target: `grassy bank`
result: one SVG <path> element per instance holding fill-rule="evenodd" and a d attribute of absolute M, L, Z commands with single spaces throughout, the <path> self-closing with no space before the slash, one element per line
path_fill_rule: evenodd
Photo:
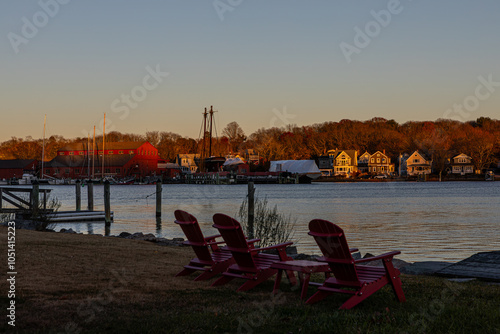
<path fill-rule="evenodd" d="M 38 333 L 94 333 L 99 332 L 122 333 L 238 333 L 485 333 L 500 333 L 500 286 L 478 282 L 452 283 L 440 278 L 417 276 L 402 276 L 407 302 L 403 304 L 397 302 L 390 288 L 386 287 L 352 310 L 344 311 L 336 310 L 347 297 L 340 295 L 331 297 L 312 306 L 306 306 L 299 299 L 299 292 L 282 283 L 283 292 L 275 296 L 270 295 L 273 284 L 271 280 L 247 293 L 235 293 L 239 281 L 217 288 L 211 288 L 209 282 L 192 282 L 194 276 L 177 278 L 173 277 L 192 256 L 191 248 L 180 247 L 163 247 L 147 242 L 95 236 L 37 232 L 18 229 L 16 236 L 16 328 L 11 328 L 5 321 L 0 324 L 0 332 Z M 5 319 L 8 287 L 4 278 L 0 283 L 2 318 Z M 0 227 L 1 251 L 6 254 L 7 228 Z M 0 266 L 3 273 L 7 272 L 5 255 Z"/>

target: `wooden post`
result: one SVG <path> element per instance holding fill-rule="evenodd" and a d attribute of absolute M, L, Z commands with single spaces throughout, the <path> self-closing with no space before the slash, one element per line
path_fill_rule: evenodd
<path fill-rule="evenodd" d="M 248 184 L 248 238 L 250 239 L 254 239 L 254 194 L 255 190 L 253 181 L 249 181 Z"/>
<path fill-rule="evenodd" d="M 3 194 L 3 190 L 4 189 L 0 188 L 0 209 L 2 209 L 2 204 L 3 206 L 2 202 Z"/>
<path fill-rule="evenodd" d="M 39 184 L 37 180 L 36 179 L 33 183 L 33 186 L 31 194 L 32 202 L 32 216 L 35 217 L 38 215 L 39 203 Z"/>
<path fill-rule="evenodd" d="M 108 225 L 111 223 L 111 219 L 110 200 L 110 183 L 107 179 L 104 183 L 104 196 L 105 216 L 105 224 Z"/>
<path fill-rule="evenodd" d="M 156 217 L 161 217 L 162 196 L 162 181 L 160 180 L 159 179 L 156 183 Z"/>
<path fill-rule="evenodd" d="M 81 191 L 80 180 L 78 180 L 77 179 L 75 188 L 76 194 L 76 211 L 81 211 Z"/>
<path fill-rule="evenodd" d="M 87 186 L 88 200 L 88 210 L 90 211 L 94 211 L 94 200 L 93 189 L 93 185 L 92 180 L 89 179 Z"/>

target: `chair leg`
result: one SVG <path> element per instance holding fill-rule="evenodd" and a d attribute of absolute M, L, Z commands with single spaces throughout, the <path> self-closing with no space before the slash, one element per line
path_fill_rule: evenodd
<path fill-rule="evenodd" d="M 306 304 L 312 304 L 317 302 L 323 299 L 332 293 L 326 291 L 318 290 L 317 292 L 312 295 L 308 300 L 307 298 Z"/>
<path fill-rule="evenodd" d="M 395 278 L 390 277 L 390 282 L 394 292 L 395 292 L 396 296 L 400 303 L 401 302 L 405 302 L 406 300 L 402 287 L 402 285 L 401 281 L 399 277 L 395 277 Z"/>
<path fill-rule="evenodd" d="M 224 272 L 228 267 L 231 263 L 229 262 L 221 262 L 223 263 L 218 263 L 213 266 L 210 270 L 203 273 L 194 279 L 195 281 L 199 281 L 211 279 L 212 278 L 218 274 Z"/>
<path fill-rule="evenodd" d="M 180 272 L 175 275 L 175 277 L 180 276 L 185 276 L 195 272 L 197 270 L 191 269 L 185 269 L 187 268 L 184 269 Z"/>
<path fill-rule="evenodd" d="M 218 286 L 226 284 L 235 278 L 230 276 L 224 276 L 224 275 L 218 279 L 214 282 L 213 282 L 211 286 Z"/>
<path fill-rule="evenodd" d="M 257 275 L 256 279 L 251 279 L 246 282 L 237 289 L 238 292 L 247 291 L 253 288 L 266 280 L 274 275 L 274 274 L 278 271 L 274 269 L 267 269 L 257 274 Z"/>

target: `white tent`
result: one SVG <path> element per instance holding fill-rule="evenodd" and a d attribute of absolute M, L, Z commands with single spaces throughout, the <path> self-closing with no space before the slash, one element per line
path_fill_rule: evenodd
<path fill-rule="evenodd" d="M 305 175 L 313 179 L 317 178 L 321 176 L 321 172 L 316 164 L 314 160 L 282 160 L 278 161 L 271 161 L 269 172 L 288 172 L 294 174 L 299 174 L 300 176 Z"/>
<path fill-rule="evenodd" d="M 244 160 L 243 162 L 240 158 L 236 157 L 237 158 L 230 158 L 225 161 L 223 165 L 223 166 L 234 165 L 244 164 Z"/>

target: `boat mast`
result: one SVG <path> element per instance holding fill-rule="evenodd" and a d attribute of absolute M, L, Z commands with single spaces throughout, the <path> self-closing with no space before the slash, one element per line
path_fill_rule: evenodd
<path fill-rule="evenodd" d="M 87 150 L 87 167 L 88 165 L 87 171 L 88 171 L 87 175 L 90 180 L 90 133 L 88 133 Z"/>
<path fill-rule="evenodd" d="M 102 147 L 103 151 L 102 164 L 102 178 L 103 180 L 105 175 L 104 172 L 105 148 L 105 127 L 106 113 L 104 113 L 103 130 L 103 140 Z"/>
<path fill-rule="evenodd" d="M 93 148 L 92 165 L 92 179 L 96 178 L 95 177 L 95 152 L 96 147 L 95 142 L 95 126 L 94 124 L 93 141 Z"/>
<path fill-rule="evenodd" d="M 43 179 L 44 171 L 44 159 L 45 155 L 44 151 L 45 147 L 45 139 L 46 121 L 46 113 L 44 116 L 44 120 L 43 137 L 42 151 L 41 168 L 41 174 L 40 179 Z"/>
<path fill-rule="evenodd" d="M 213 106 L 211 106 L 210 111 L 210 122 L 209 139 L 210 137 L 209 146 L 209 157 L 213 156 L 212 155 L 212 132 L 213 114 Z"/>

